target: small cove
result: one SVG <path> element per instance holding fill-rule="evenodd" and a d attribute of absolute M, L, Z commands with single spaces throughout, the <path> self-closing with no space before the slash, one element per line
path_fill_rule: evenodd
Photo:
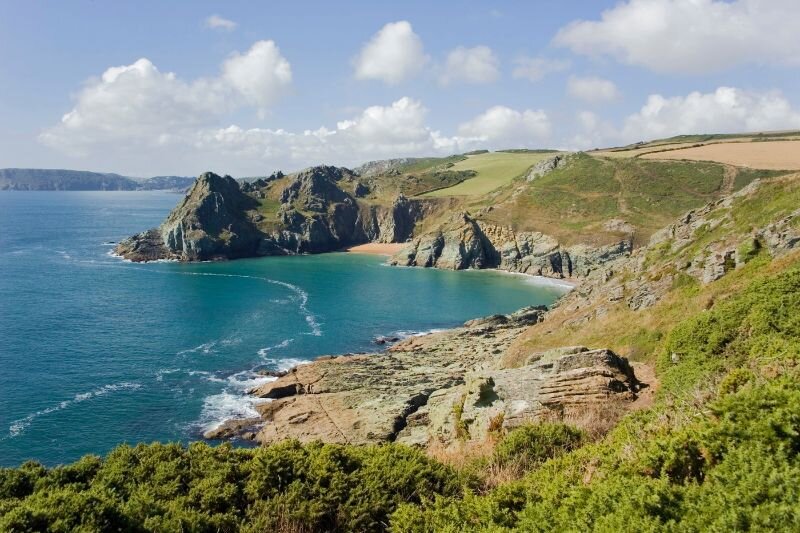
<path fill-rule="evenodd" d="M 471 317 L 510 312 L 526 305 L 551 304 L 566 288 L 500 272 L 455 272 L 385 266 L 383 257 L 341 253 L 314 256 L 265 258 L 213 263 L 183 264 L 173 263 L 131 264 L 109 256 L 110 243 L 158 224 L 181 197 L 164 192 L 2 192 L 0 198 L 0 328 L 0 452 L 2 466 L 16 465 L 28 458 L 51 464 L 74 460 L 86 453 L 102 454 L 120 443 L 197 439 L 202 430 L 226 418 L 252 413 L 252 401 L 243 392 L 263 379 L 256 370 L 286 368 L 321 355 L 380 350 L 372 341 L 378 336 L 401 336 L 456 326 Z"/>

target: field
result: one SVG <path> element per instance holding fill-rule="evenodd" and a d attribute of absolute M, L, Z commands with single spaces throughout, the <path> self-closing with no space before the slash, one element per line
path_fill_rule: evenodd
<path fill-rule="evenodd" d="M 449 170 L 456 171 L 475 171 L 478 175 L 454 186 L 433 191 L 422 195 L 429 197 L 460 196 L 476 196 L 485 194 L 511 182 L 514 178 L 519 176 L 536 163 L 553 155 L 552 153 L 524 153 L 494 152 L 467 156 L 467 158 L 454 164 Z"/>
<path fill-rule="evenodd" d="M 787 170 L 800 169 L 800 140 L 788 140 L 784 141 L 738 142 L 719 143 L 652 153 L 640 156 L 647 159 L 667 159 L 674 160 L 679 159 L 712 161 L 746 167 L 762 169 Z"/>

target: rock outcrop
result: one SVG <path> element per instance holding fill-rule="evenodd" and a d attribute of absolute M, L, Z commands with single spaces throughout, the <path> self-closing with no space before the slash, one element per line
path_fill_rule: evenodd
<path fill-rule="evenodd" d="M 390 206 L 360 202 L 357 196 L 364 191 L 364 185 L 357 181 L 357 175 L 345 168 L 320 166 L 304 170 L 293 176 L 281 191 L 277 211 L 272 214 L 260 211 L 266 189 L 286 176 L 280 173 L 240 186 L 236 180 L 211 173 L 202 174 L 190 189 L 179 206 L 174 209 L 160 227 L 134 236 L 120 243 L 114 251 L 120 256 L 135 261 L 149 261 L 163 259 L 194 261 L 260 256 L 327 252 L 366 242 L 404 242 L 411 237 L 418 222 L 435 207 L 435 201 L 413 200 L 399 195 Z M 274 217 L 275 223 L 264 224 L 265 216 Z"/>
<path fill-rule="evenodd" d="M 222 177 L 210 172 L 203 174 L 197 179 L 184 198 L 157 230 L 151 230 L 127 239 L 119 244 L 115 250 L 117 254 L 135 261 L 145 261 L 157 259 L 171 259 L 190 261 L 254 256 L 262 236 L 247 212 L 257 207 L 257 201 L 241 191 L 237 182 L 229 176 Z"/>
<path fill-rule="evenodd" d="M 509 227 L 491 224 L 476 220 L 466 213 L 461 213 L 438 231 L 423 235 L 412 242 L 407 247 L 392 258 L 393 264 L 412 266 L 433 267 L 457 270 L 471 268 L 497 268 L 509 271 L 561 278 L 584 277 L 600 266 L 621 257 L 629 256 L 633 248 L 631 239 L 626 239 L 612 245 L 600 247 L 592 247 L 585 245 L 563 246 L 556 239 L 538 232 L 516 232 Z"/>
<path fill-rule="evenodd" d="M 407 339 L 378 354 L 328 357 L 294 368 L 286 375 L 253 391 L 254 395 L 267 400 L 257 407 L 263 418 L 263 427 L 254 433 L 252 420 L 228 423 L 212 436 L 228 435 L 242 427 L 241 435 L 266 443 L 292 438 L 347 443 L 366 443 L 394 441 L 425 446 L 433 441 L 449 444 L 466 439 L 483 439 L 491 423 L 503 419 L 502 426 L 511 427 L 527 421 L 564 416 L 572 409 L 583 409 L 589 404 L 600 409 L 635 399 L 639 384 L 627 361 L 606 350 L 573 349 L 566 354 L 534 355 L 530 364 L 514 369 L 499 369 L 497 363 L 505 348 L 527 327 L 542 320 L 546 309 L 533 307 L 508 315 L 497 315 L 467 322 L 464 327 L 435 334 Z"/>

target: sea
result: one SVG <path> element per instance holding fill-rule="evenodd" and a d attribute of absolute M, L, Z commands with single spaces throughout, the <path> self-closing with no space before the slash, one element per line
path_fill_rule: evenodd
<path fill-rule="evenodd" d="M 254 416 L 254 399 L 245 392 L 269 379 L 258 371 L 287 369 L 322 355 L 380 351 L 374 340 L 382 336 L 404 337 L 456 326 L 473 317 L 510 312 L 527 305 L 551 304 L 567 290 L 563 285 L 538 278 L 486 271 L 448 271 L 388 266 L 384 257 L 345 253 L 184 264 L 174 262 L 130 263 L 111 255 L 114 244 L 127 236 L 158 225 L 182 197 L 171 192 L 0 192 L 0 466 L 16 466 L 31 459 L 49 466 L 73 461 L 88 453 L 101 455 L 120 444 L 159 441 L 191 442 L 202 438 L 202 433 L 229 418 Z"/>

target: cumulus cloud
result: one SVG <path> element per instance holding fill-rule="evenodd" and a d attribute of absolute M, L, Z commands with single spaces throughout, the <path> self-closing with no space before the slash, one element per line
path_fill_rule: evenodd
<path fill-rule="evenodd" d="M 490 48 L 486 46 L 478 46 L 471 48 L 459 46 L 450 52 L 447 57 L 445 66 L 439 80 L 442 85 L 447 85 L 453 82 L 461 82 L 478 84 L 495 82 L 499 76 L 498 60 Z"/>
<path fill-rule="evenodd" d="M 207 28 L 228 31 L 232 31 L 237 27 L 237 23 L 231 20 L 222 17 L 215 14 L 208 17 L 205 21 L 205 25 Z"/>
<path fill-rule="evenodd" d="M 590 56 L 610 56 L 624 63 L 666 73 L 703 73 L 746 63 L 800 65 L 800 41 L 797 37 L 796 22 L 800 17 L 800 3 L 795 0 L 738 0 L 731 2 L 716 0 L 629 0 L 603 12 L 599 20 L 577 20 L 561 29 L 554 38 L 554 44 L 568 48 L 578 54 Z"/>
<path fill-rule="evenodd" d="M 609 102 L 619 98 L 619 92 L 616 86 L 612 81 L 597 77 L 581 77 L 571 76 L 568 81 L 567 86 L 568 93 L 573 97 L 586 102 L 593 103 Z"/>
<path fill-rule="evenodd" d="M 64 115 L 58 124 L 44 131 L 40 136 L 41 141 L 66 153 L 81 154 L 94 150 L 103 145 L 166 143 L 173 137 L 183 135 L 186 131 L 215 123 L 223 114 L 244 106 L 255 106 L 261 109 L 273 104 L 291 84 L 291 68 L 273 41 L 258 41 L 245 54 L 235 53 L 222 66 L 222 73 L 219 77 L 185 81 L 172 72 L 162 72 L 148 59 L 142 58 L 130 65 L 109 68 L 99 78 L 91 79 L 78 94 L 73 109 Z"/>
<path fill-rule="evenodd" d="M 800 124 L 800 115 L 780 92 L 774 91 L 757 93 L 731 87 L 721 87 L 710 93 L 693 92 L 687 95 L 667 98 L 659 94 L 650 95 L 642 109 L 626 118 L 622 131 L 623 138 L 629 140 L 651 139 L 691 133 L 716 133 L 765 131 L 797 128 Z"/>
<path fill-rule="evenodd" d="M 516 79 L 526 79 L 532 82 L 537 82 L 549 74 L 568 70 L 571 64 L 566 60 L 557 60 L 538 57 L 529 57 L 523 56 L 516 59 L 514 62 L 516 66 L 513 71 L 512 76 Z"/>
<path fill-rule="evenodd" d="M 272 40 L 256 42 L 245 54 L 235 53 L 223 64 L 223 79 L 233 88 L 245 97 L 249 103 L 263 108 L 273 104 L 288 89 L 292 81 L 292 73 L 290 63 L 282 56 L 278 47 Z"/>
<path fill-rule="evenodd" d="M 521 111 L 498 105 L 490 108 L 483 113 L 459 126 L 458 133 L 462 138 L 481 139 L 491 148 L 512 147 L 529 147 L 534 146 L 549 136 L 551 131 L 551 125 L 548 115 L 542 110 L 532 110 L 528 109 Z"/>
<path fill-rule="evenodd" d="M 355 71 L 355 78 L 363 80 L 378 80 L 391 85 L 397 84 L 418 74 L 430 59 L 425 53 L 421 39 L 414 31 L 410 23 L 406 21 L 400 21 L 387 24 L 366 43 L 354 61 Z"/>

